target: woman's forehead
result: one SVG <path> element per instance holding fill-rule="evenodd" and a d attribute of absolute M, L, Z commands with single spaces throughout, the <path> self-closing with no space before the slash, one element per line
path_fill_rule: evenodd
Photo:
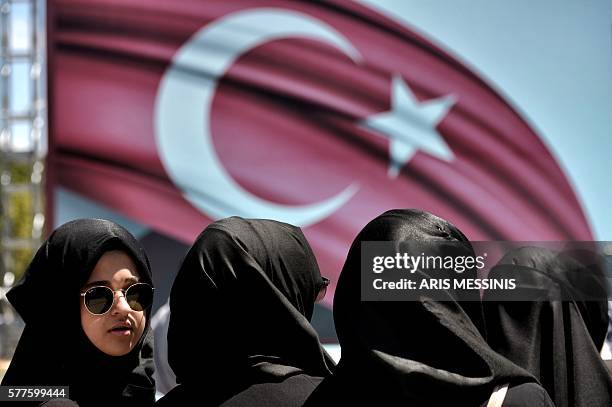
<path fill-rule="evenodd" d="M 88 282 L 95 281 L 106 281 L 120 283 L 133 281 L 139 279 L 140 275 L 138 272 L 138 268 L 130 256 L 125 252 L 121 250 L 112 250 L 104 253 L 97 262 L 88 279 Z"/>

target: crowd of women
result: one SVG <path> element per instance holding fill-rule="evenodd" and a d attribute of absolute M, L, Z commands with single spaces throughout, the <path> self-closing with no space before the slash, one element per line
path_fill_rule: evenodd
<path fill-rule="evenodd" d="M 329 406 L 359 405 L 374 406 L 612 406 L 612 376 L 598 354 L 607 330 L 607 302 L 545 297 L 535 301 L 511 302 L 481 299 L 481 292 L 446 292 L 444 300 L 422 297 L 417 301 L 360 301 L 361 242 L 388 241 L 452 242 L 460 245 L 464 255 L 473 255 L 473 248 L 464 234 L 451 223 L 420 210 L 391 210 L 380 215 L 365 226 L 352 243 L 335 291 L 333 314 L 342 354 L 338 365 L 327 355 L 310 323 L 315 303 L 324 296 L 329 281 L 321 276 L 315 257 L 301 229 L 282 222 L 233 217 L 211 223 L 198 237 L 186 256 L 171 289 L 167 358 L 179 384 L 159 400 L 155 400 L 153 341 L 150 326 L 153 288 L 150 264 L 141 245 L 128 231 L 110 221 L 95 219 L 75 220 L 56 229 L 38 251 L 22 279 L 6 296 L 27 324 L 3 381 L 2 386 L 69 386 L 69 399 L 33 401 L 32 405 L 59 406 Z M 573 293 L 570 274 L 581 268 L 581 257 L 562 262 L 552 252 L 532 247 L 509 253 L 491 273 L 510 267 L 528 267 L 537 271 L 544 286 Z"/>

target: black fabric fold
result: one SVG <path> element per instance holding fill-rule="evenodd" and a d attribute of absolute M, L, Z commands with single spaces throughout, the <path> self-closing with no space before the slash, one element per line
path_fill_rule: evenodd
<path fill-rule="evenodd" d="M 350 249 L 337 286 L 334 301 L 334 321 L 343 353 L 334 377 L 324 380 L 308 401 L 307 406 L 327 406 L 358 402 L 367 405 L 402 406 L 479 406 L 485 404 L 496 386 L 508 384 L 512 387 L 532 383 L 543 393 L 536 380 L 527 372 L 493 351 L 486 343 L 477 326 L 481 324 L 482 311 L 478 292 L 448 292 L 445 301 L 431 299 L 424 295 L 417 301 L 361 301 L 360 288 L 362 242 L 381 241 L 396 242 L 404 254 L 411 246 L 410 242 L 431 242 L 431 256 L 437 249 L 440 256 L 475 255 L 470 242 L 456 227 L 446 221 L 426 212 L 406 209 L 388 211 L 368 223 L 355 239 Z M 476 269 L 463 272 L 465 278 L 476 278 Z M 416 270 L 423 277 L 427 276 L 427 270 Z M 452 243 L 453 250 L 448 251 L 446 242 Z"/>
<path fill-rule="evenodd" d="M 525 247 L 509 252 L 489 273 L 492 278 L 516 278 L 518 290 L 538 291 L 539 297 L 537 301 L 504 301 L 502 293 L 485 293 L 483 300 L 488 342 L 493 349 L 527 370 L 538 378 L 558 407 L 612 406 L 612 376 L 601 358 L 599 353 L 604 341 L 608 323 L 606 293 L 606 283 L 602 260 L 596 254 L 583 251 L 557 252 L 549 249 L 533 247 Z"/>
<path fill-rule="evenodd" d="M 199 395 L 195 397 L 204 405 L 220 405 L 255 384 L 282 382 L 293 376 L 325 377 L 329 375 L 334 363 L 321 346 L 317 335 L 310 323 L 317 295 L 323 281 L 315 258 L 310 247 L 300 229 L 289 224 L 268 220 L 245 219 L 234 217 L 211 223 L 196 240 L 186 257 L 172 287 L 170 302 L 171 313 L 168 332 L 168 360 L 180 384 L 161 400 L 160 405 L 174 405 L 193 389 Z"/>

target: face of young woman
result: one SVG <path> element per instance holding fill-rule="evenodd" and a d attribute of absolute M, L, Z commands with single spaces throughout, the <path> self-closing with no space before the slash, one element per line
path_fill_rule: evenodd
<path fill-rule="evenodd" d="M 126 289 L 133 284 L 139 281 L 139 275 L 136 266 L 130 257 L 122 251 L 108 251 L 99 259 L 86 284 L 81 290 L 82 293 L 92 286 L 106 286 L 114 290 L 114 302 L 110 310 L 102 315 L 94 315 L 87 310 L 82 299 L 81 302 L 81 322 L 83 330 L 91 342 L 100 350 L 106 354 L 113 356 L 123 356 L 130 352 L 140 339 L 145 328 L 146 318 L 144 311 L 135 311 L 130 308 L 121 289 Z"/>

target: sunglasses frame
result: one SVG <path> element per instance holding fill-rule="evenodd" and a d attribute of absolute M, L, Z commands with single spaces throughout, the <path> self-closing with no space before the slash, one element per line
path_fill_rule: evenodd
<path fill-rule="evenodd" d="M 113 307 L 116 299 L 115 293 L 119 291 L 123 294 L 123 298 L 126 298 L 126 294 L 129 289 L 135 286 L 140 285 L 145 285 L 151 288 L 152 298 L 153 298 L 155 287 L 154 287 L 147 283 L 135 283 L 124 289 L 114 290 L 108 286 L 100 285 L 90 287 L 84 292 L 80 293 L 80 295 L 83 299 L 83 304 L 88 313 L 92 315 L 99 316 L 107 314 Z M 105 312 L 101 313 L 93 313 L 88 307 L 86 303 L 85 297 L 88 292 L 95 288 L 103 288 L 107 289 L 111 291 L 113 300 L 109 308 Z M 139 312 L 143 312 L 152 305 L 152 303 L 141 311 L 134 310 L 128 303 L 128 305 L 132 311 Z"/>

